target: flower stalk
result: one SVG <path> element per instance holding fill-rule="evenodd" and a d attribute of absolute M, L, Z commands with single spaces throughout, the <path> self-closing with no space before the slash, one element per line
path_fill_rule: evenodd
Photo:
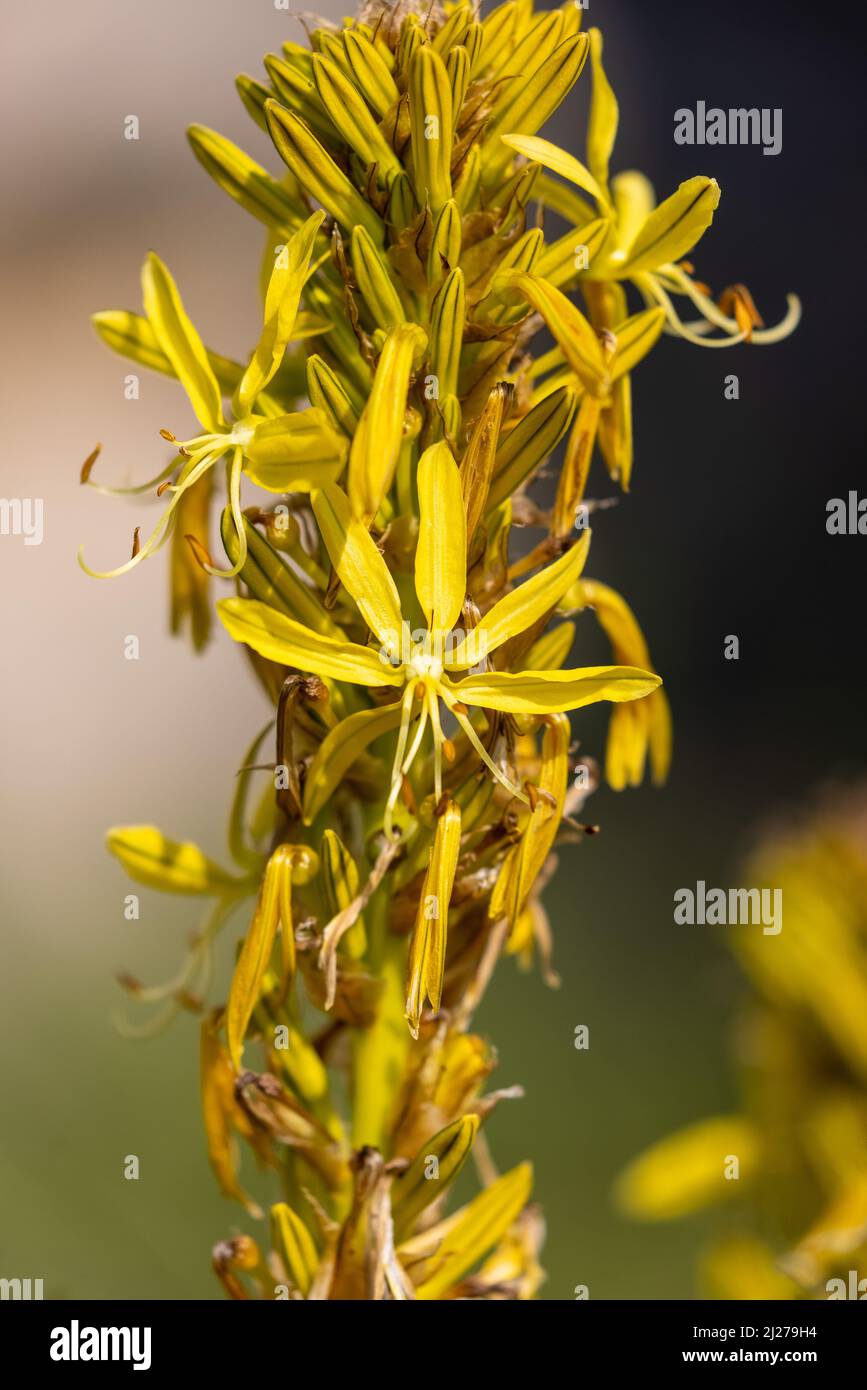
<path fill-rule="evenodd" d="M 214 582 L 221 628 L 244 650 L 274 712 L 242 760 L 228 830 L 233 872 L 149 826 L 113 830 L 108 845 L 138 882 L 209 901 L 207 924 L 182 974 L 160 990 L 127 984 L 134 996 L 162 1004 L 158 1025 L 179 1008 L 202 1012 L 202 1100 L 211 1163 L 222 1191 L 255 1219 L 260 1209 L 241 1183 L 238 1140 L 276 1180 L 268 1227 L 217 1246 L 213 1266 L 229 1296 L 301 1299 L 531 1299 L 541 1283 L 542 1216 L 530 1202 L 530 1165 L 499 1175 L 479 1135 L 496 1105 L 517 1092 L 486 1090 L 496 1056 L 471 1025 L 502 951 L 528 964 L 538 949 L 548 981 L 551 933 L 540 899 L 557 844 L 585 831 L 576 818 L 593 785 L 573 743 L 569 714 L 602 700 L 613 706 L 605 771 L 613 788 L 641 783 L 648 754 L 656 781 L 665 779 L 671 748 L 669 709 L 638 622 L 618 593 L 585 575 L 591 547 L 586 494 L 596 455 L 625 492 L 634 467 L 630 376 L 664 333 L 706 345 L 772 341 L 795 325 L 795 301 L 778 329 L 764 330 L 743 286 L 714 303 L 684 261 L 711 222 L 720 192 L 712 178 L 691 179 L 658 207 L 643 175 L 609 171 L 619 116 L 596 29 L 584 34 L 578 6 L 538 12 L 523 0 L 507 0 L 484 17 L 466 0 L 443 6 L 374 0 L 340 26 L 316 22 L 306 47 L 291 42 L 265 59 L 266 81 L 240 76 L 238 92 L 282 168 L 276 176 L 229 141 L 198 125 L 188 132 L 194 155 L 226 194 L 267 229 L 261 338 L 246 364 L 206 348 L 165 265 L 151 253 L 143 271 L 144 314 L 106 310 L 93 320 L 107 346 L 181 382 L 202 431 L 184 442 L 163 431 L 174 453 L 151 485 L 170 498 L 153 534 L 115 569 L 87 573 L 114 578 L 148 559 L 171 538 L 172 623 L 205 645 Z M 537 134 L 587 68 L 593 91 L 585 164 Z M 227 1000 L 206 1007 L 207 969 L 216 933 L 248 903 Z M 612 665 L 582 666 L 572 656 L 579 613 L 592 609 L 611 641 Z M 550 511 L 528 493 L 560 444 L 566 452 Z M 219 529 L 227 563 L 214 562 L 208 515 L 223 460 L 227 479 Z M 480 1178 L 477 1194 L 448 1215 L 451 1183 L 472 1155 Z M 680 297 L 701 317 L 685 325 L 674 306 Z M 536 353 L 533 340 L 544 327 L 554 345 Z"/>

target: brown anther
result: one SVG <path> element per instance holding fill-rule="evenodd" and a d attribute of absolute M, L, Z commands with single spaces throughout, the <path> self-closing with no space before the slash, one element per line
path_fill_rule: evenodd
<path fill-rule="evenodd" d="M 143 987 L 141 982 L 132 975 L 125 972 L 119 972 L 116 977 L 118 982 L 124 990 L 133 995 L 137 995 L 141 993 Z"/>
<path fill-rule="evenodd" d="M 172 432 L 162 427 L 159 431 L 160 436 L 165 440 L 173 443 L 177 442 L 176 436 Z"/>
<path fill-rule="evenodd" d="M 134 530 L 131 553 L 131 558 L 135 558 L 139 554 L 141 547 L 140 537 L 141 533 L 141 528 L 137 526 Z"/>
<path fill-rule="evenodd" d="M 434 814 L 436 818 L 440 818 L 444 814 L 451 802 L 451 798 L 448 792 L 444 792 L 440 798 L 435 808 Z"/>
<path fill-rule="evenodd" d="M 80 474 L 80 483 L 85 484 L 89 481 L 90 475 L 94 465 L 102 449 L 102 445 L 98 443 L 83 463 Z"/>
<path fill-rule="evenodd" d="M 157 497 L 161 497 L 167 489 L 171 487 L 172 485 L 171 479 L 167 479 L 157 487 L 156 492 Z"/>
<path fill-rule="evenodd" d="M 185 458 L 189 458 L 193 456 L 187 448 L 181 445 L 178 449 L 179 455 Z"/>
<path fill-rule="evenodd" d="M 456 750 L 453 741 L 448 738 L 444 738 L 442 744 L 442 750 L 446 760 L 450 763 L 454 763 L 456 756 Z"/>
<path fill-rule="evenodd" d="M 678 263 L 680 268 L 687 274 L 691 276 L 694 274 L 694 264 L 686 259 Z"/>
<path fill-rule="evenodd" d="M 177 1003 L 183 1008 L 195 1014 L 201 1013 L 204 1006 L 201 998 L 184 989 L 176 991 L 174 997 Z"/>
<path fill-rule="evenodd" d="M 413 816 L 417 815 L 417 804 L 413 790 L 407 776 L 402 777 L 400 796 L 402 801 Z"/>
<path fill-rule="evenodd" d="M 193 554 L 194 558 L 201 568 L 207 572 L 209 567 L 213 567 L 213 563 L 208 552 L 196 536 L 190 533 L 186 533 L 185 538 Z"/>
<path fill-rule="evenodd" d="M 469 715 L 469 707 L 461 701 L 456 701 L 452 703 L 451 707 L 454 712 L 458 714 L 465 715 Z"/>
<path fill-rule="evenodd" d="M 424 688 L 422 684 L 418 684 L 415 689 L 414 697 L 417 701 L 421 701 L 424 697 Z"/>
<path fill-rule="evenodd" d="M 748 288 L 741 283 L 726 287 L 719 299 L 719 306 L 722 312 L 734 318 L 746 341 L 750 341 L 754 327 L 763 327 L 764 323 L 758 311 Z"/>
<path fill-rule="evenodd" d="M 540 790 L 536 785 L 529 781 L 527 781 L 524 786 L 528 796 L 531 811 L 535 810 L 541 795 Z"/>

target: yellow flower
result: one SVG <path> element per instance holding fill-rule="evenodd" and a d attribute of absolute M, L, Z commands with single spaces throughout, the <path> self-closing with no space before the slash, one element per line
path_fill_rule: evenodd
<path fill-rule="evenodd" d="M 134 568 L 168 540 L 183 502 L 221 459 L 228 455 L 227 494 L 240 551 L 234 564 L 226 570 L 213 566 L 206 553 L 200 556 L 202 566 L 209 574 L 231 578 L 243 568 L 247 552 L 240 497 L 241 473 L 270 491 L 307 491 L 339 476 L 346 458 L 346 442 L 332 430 L 323 413 L 314 409 L 287 415 L 267 399 L 266 388 L 279 368 L 295 326 L 302 289 L 307 276 L 314 243 L 325 214 L 314 214 L 287 242 L 276 257 L 266 296 L 263 330 L 255 352 L 233 391 L 234 421 L 227 423 L 223 412 L 222 389 L 206 349 L 185 310 L 171 274 L 154 253 L 149 254 L 141 274 L 147 331 L 139 325 L 127 325 L 128 332 L 135 328 L 139 344 L 152 342 L 180 381 L 205 432 L 182 442 L 167 430 L 162 435 L 177 446 L 177 457 L 154 479 L 138 488 L 99 490 L 142 493 L 159 483 L 159 493 L 168 490 L 172 498 L 149 539 L 140 547 L 136 541 L 131 559 L 111 570 L 98 572 L 85 563 L 79 551 L 80 566 L 92 577 L 111 579 Z M 175 481 L 167 481 L 177 468 Z"/>
<path fill-rule="evenodd" d="M 384 821 L 385 832 L 391 835 L 394 806 L 430 719 L 434 739 L 436 800 L 442 795 L 442 733 L 440 700 L 490 771 L 515 797 L 528 798 L 490 757 L 468 715 L 467 706 L 520 714 L 543 715 L 575 709 L 600 700 L 637 700 L 659 687 L 660 677 L 628 665 L 511 672 L 486 668 L 493 652 L 551 611 L 578 577 L 587 552 L 589 532 L 562 557 L 498 601 L 469 633 L 454 632 L 464 606 L 466 590 L 466 523 L 459 471 L 446 444 L 438 443 L 425 450 L 417 468 L 420 517 L 415 562 L 415 592 L 426 627 L 413 631 L 403 612 L 394 580 L 367 529 L 352 516 L 347 497 L 335 485 L 313 493 L 313 507 L 334 568 L 380 646 L 379 650 L 322 636 L 255 600 L 227 599 L 217 604 L 220 617 L 229 634 L 271 660 L 328 678 L 369 687 L 394 687 L 401 691 L 401 718 Z M 381 710 L 370 711 L 371 736 L 380 731 Z M 456 679 L 453 674 L 478 666 L 485 668 Z"/>

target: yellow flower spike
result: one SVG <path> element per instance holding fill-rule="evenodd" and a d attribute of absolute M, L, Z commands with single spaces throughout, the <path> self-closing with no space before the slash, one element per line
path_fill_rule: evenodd
<path fill-rule="evenodd" d="M 412 1227 L 420 1214 L 433 1202 L 440 1198 L 460 1173 L 471 1153 L 480 1125 L 478 1116 L 470 1114 L 460 1117 L 427 1140 L 409 1166 L 393 1183 L 391 1193 L 392 1208 L 395 1220 L 395 1239 L 399 1242 Z M 432 1158 L 436 1164 L 432 1172 Z"/>
<path fill-rule="evenodd" d="M 351 242 L 352 265 L 357 284 L 375 326 L 387 331 L 405 322 L 406 316 L 401 300 L 385 262 L 379 254 L 371 239 L 363 228 L 358 227 L 353 230 Z"/>
<path fill-rule="evenodd" d="M 337 66 L 326 57 L 313 55 L 313 77 L 321 100 L 333 123 L 341 136 L 365 164 L 377 165 L 381 178 L 401 172 L 401 164 L 393 150 L 386 141 L 369 108 L 354 85 Z"/>
<path fill-rule="evenodd" d="M 174 371 L 188 395 L 198 418 L 206 431 L 215 433 L 224 427 L 220 389 L 209 362 L 202 341 L 186 313 L 175 283 L 166 267 L 152 251 L 146 259 L 142 273 L 143 302 L 146 315 L 162 351 L 171 363 Z"/>
<path fill-rule="evenodd" d="M 461 812 L 457 803 L 449 799 L 438 818 L 408 955 L 406 995 L 406 1016 L 412 1036 L 417 1039 L 425 998 L 429 999 L 434 1012 L 440 1007 L 445 966 L 448 913 L 460 850 Z"/>
<path fill-rule="evenodd" d="M 421 1300 L 439 1299 L 503 1237 L 515 1221 L 527 1202 L 532 1188 L 533 1171 L 530 1163 L 523 1163 L 500 1177 L 452 1217 L 425 1233 L 430 1238 L 441 1235 L 442 1240 L 430 1262 L 433 1270 L 416 1289 L 416 1297 Z"/>
<path fill-rule="evenodd" d="M 450 165 L 453 142 L 453 113 L 451 88 L 445 64 L 430 45 L 421 45 L 414 53 L 410 62 L 408 86 L 414 187 L 420 204 L 429 203 L 433 212 L 437 213 L 452 194 Z"/>
<path fill-rule="evenodd" d="M 437 443 L 425 450 L 418 464 L 418 484 L 420 511 L 420 525 L 415 564 L 415 582 L 418 598 L 434 638 L 448 634 L 456 623 L 463 607 L 466 585 L 466 522 L 459 471 L 447 444 Z M 442 654 L 434 650 L 433 660 L 442 660 Z"/>
<path fill-rule="evenodd" d="M 363 225 L 375 242 L 381 246 L 384 239 L 384 229 L 381 219 L 361 196 L 321 144 L 300 118 L 275 101 L 268 101 L 265 107 L 269 133 L 279 154 L 304 191 L 323 206 L 347 232 L 357 225 Z"/>
<path fill-rule="evenodd" d="M 266 294 L 263 331 L 252 359 L 238 388 L 235 409 L 239 417 L 248 415 L 261 391 L 266 388 L 280 365 L 292 335 L 316 237 L 326 214 L 318 211 L 285 244 L 277 255 Z"/>
<path fill-rule="evenodd" d="M 173 612 L 204 638 L 208 573 L 237 581 L 217 612 L 278 709 L 276 755 L 266 728 L 244 754 L 230 821 L 231 872 L 148 826 L 115 831 L 111 846 L 139 882 L 203 898 L 209 912 L 179 974 L 153 989 L 127 981 L 137 1000 L 166 1006 L 140 1034 L 206 999 L 213 940 L 241 901 L 261 886 L 235 966 L 225 1020 L 228 1049 L 211 1033 L 203 1083 L 209 1154 L 221 1188 L 243 1202 L 233 1140 L 243 1138 L 290 1198 L 273 1206 L 271 1261 L 242 1239 L 221 1246 L 214 1265 L 231 1296 L 273 1298 L 279 1280 L 294 1298 L 532 1299 L 540 1281 L 541 1216 L 526 1207 L 530 1170 L 516 1169 L 443 1221 L 432 1207 L 465 1159 L 474 1133 L 501 1093 L 481 1094 L 494 1054 L 463 1029 L 502 947 L 528 966 L 536 950 L 550 984 L 551 929 L 541 902 L 563 813 L 594 788 L 569 790 L 569 710 L 610 701 L 605 776 L 615 788 L 665 774 L 672 740 L 667 701 L 636 622 L 618 595 L 582 575 L 589 535 L 575 527 L 596 438 L 610 475 L 628 489 L 632 467 L 631 374 L 664 331 L 707 346 L 772 342 L 792 331 L 800 306 L 767 330 L 743 285 L 714 295 L 680 258 L 709 225 L 719 192 L 711 178 L 692 179 L 659 205 L 643 174 L 611 173 L 618 115 L 597 32 L 582 34 L 579 4 L 535 12 L 532 0 L 507 0 L 480 20 L 472 0 L 440 0 L 431 8 L 369 0 L 356 20 L 314 21 L 309 47 L 290 42 L 264 60 L 269 80 L 238 79 L 243 106 L 274 143 L 286 169 L 279 181 L 232 143 L 198 125 L 188 133 L 196 157 L 220 188 L 268 229 L 257 279 L 265 320 L 252 360 L 224 358 L 202 344 L 161 261 L 146 266 L 147 317 L 109 310 L 94 321 L 108 347 L 182 383 L 202 424 L 196 438 L 177 441 L 155 480 L 166 510 L 118 574 L 170 542 Z M 786 1111 L 814 1069 L 786 1019 L 773 1037 L 764 1015 L 750 1105 L 782 1114 L 808 1181 L 820 1168 L 827 1211 L 814 1229 L 822 1261 L 850 1218 L 843 1206 L 862 1127 L 852 1072 L 864 1070 L 861 971 L 836 891 L 806 895 L 836 965 L 820 970 L 818 938 L 800 922 L 788 874 L 784 956 L 738 939 L 738 948 L 774 995 L 810 1013 L 829 1058 L 844 1061 L 846 1124 L 810 1099 L 803 1124 Z M 541 137 L 589 56 L 593 73 L 587 152 L 580 159 Z M 612 665 L 568 668 L 576 625 L 562 618 L 592 605 L 612 644 Z M 207 522 L 220 462 L 228 475 L 219 528 L 230 568 L 215 569 Z M 687 1196 L 711 1176 L 686 1143 Z M 525 492 L 544 467 L 557 474 L 546 501 Z M 548 242 L 534 203 L 563 219 L 565 229 Z M 288 992 L 295 968 L 295 918 L 305 999 Z M 448 1016 L 439 1017 L 449 925 Z M 684 1201 L 673 1185 L 650 1196 L 662 1207 Z M 541 318 L 556 346 L 533 352 Z M 269 504 L 241 497 L 247 484 L 272 492 Z M 815 1203 L 789 1244 L 816 1221 Z M 527 546 L 516 527 L 543 532 Z"/>
<path fill-rule="evenodd" d="M 377 47 L 359 29 L 346 29 L 342 35 L 342 40 L 358 89 L 381 120 L 397 102 L 400 94 L 391 72 Z"/>
<path fill-rule="evenodd" d="M 687 1215 L 714 1201 L 721 1201 L 735 1194 L 743 1182 L 753 1178 L 758 1157 L 756 1136 L 753 1126 L 738 1116 L 725 1116 L 705 1120 L 661 1141 L 628 1166 L 618 1181 L 616 1195 L 620 1209 L 632 1216 L 647 1220 L 660 1220 Z M 739 1158 L 741 1182 L 726 1181 L 726 1164 L 731 1154 Z"/>
<path fill-rule="evenodd" d="M 272 1205 L 270 1212 L 272 1243 L 292 1283 L 304 1297 L 308 1296 L 319 1262 L 319 1258 L 315 1243 L 307 1227 L 294 1210 L 285 1201 Z"/>
<path fill-rule="evenodd" d="M 401 448 L 409 382 L 414 365 L 425 349 L 428 337 L 421 328 L 412 324 L 403 324 L 390 332 L 382 349 L 368 400 L 353 438 L 349 456 L 348 493 L 353 513 L 360 520 L 368 521 L 375 516 L 392 483 Z"/>

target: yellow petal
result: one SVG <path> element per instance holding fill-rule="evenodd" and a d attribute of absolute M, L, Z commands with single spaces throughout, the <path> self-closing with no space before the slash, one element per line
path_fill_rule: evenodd
<path fill-rule="evenodd" d="M 645 221 L 630 248 L 626 259 L 619 269 L 621 274 L 631 276 L 679 260 L 693 248 L 712 221 L 714 212 L 720 200 L 720 188 L 715 179 L 697 176 L 681 184 L 677 191 L 656 208 Z"/>
<path fill-rule="evenodd" d="M 287 1274 L 300 1293 L 306 1297 L 309 1292 L 319 1261 L 318 1255 L 314 1241 L 303 1221 L 287 1203 L 281 1202 L 271 1206 L 271 1230 L 274 1249 L 281 1258 Z"/>
<path fill-rule="evenodd" d="M 568 781 L 571 728 L 567 715 L 552 716 L 543 736 L 538 783 L 539 795 L 520 841 L 512 852 L 514 860 L 503 867 L 491 898 L 489 914 L 494 920 L 505 914 L 513 930 L 527 904 L 532 889 L 547 860 L 560 826 Z"/>
<path fill-rule="evenodd" d="M 265 108 L 269 132 L 279 154 L 308 195 L 323 206 L 349 233 L 355 225 L 363 225 L 378 245 L 384 242 L 384 227 L 380 218 L 362 197 L 316 137 L 299 117 L 276 101 L 268 101 Z"/>
<path fill-rule="evenodd" d="M 256 426 L 251 439 L 244 447 L 245 470 L 252 481 L 267 490 L 281 493 L 289 491 L 308 492 L 334 482 L 344 469 L 347 451 L 346 439 L 332 429 L 325 414 L 314 407 L 263 421 Z"/>
<path fill-rule="evenodd" d="M 433 1261 L 436 1270 L 416 1290 L 416 1298 L 424 1300 L 439 1299 L 473 1267 L 482 1256 L 498 1242 L 517 1218 L 528 1200 L 532 1186 L 532 1166 L 525 1162 L 504 1174 L 483 1191 L 439 1229 L 445 1228 L 444 1237 Z"/>
<path fill-rule="evenodd" d="M 271 858 L 264 874 L 252 920 L 237 960 L 231 982 L 226 1011 L 226 1025 L 227 1043 L 231 1061 L 236 1071 L 240 1069 L 245 1035 L 250 1020 L 261 995 L 263 979 L 268 968 L 280 918 L 280 897 L 281 879 L 286 870 L 282 856 L 275 854 Z"/>
<path fill-rule="evenodd" d="M 325 214 L 319 211 L 309 218 L 298 232 L 291 236 L 277 255 L 266 294 L 263 331 L 253 357 L 245 373 L 237 393 L 237 414 L 247 416 L 260 391 L 267 386 L 280 364 L 292 334 L 315 240 Z"/>
<path fill-rule="evenodd" d="M 563 712 L 602 700 L 617 702 L 642 698 L 658 687 L 661 678 L 649 672 L 629 667 L 602 666 L 560 671 L 528 671 L 516 673 L 498 672 L 468 676 L 447 686 L 449 692 L 465 703 L 508 712 L 541 714 Z"/>
<path fill-rule="evenodd" d="M 312 504 L 322 537 L 332 563 L 344 586 L 355 601 L 365 622 L 387 650 L 398 656 L 403 623 L 398 592 L 390 571 L 366 527 L 352 516 L 348 499 L 339 487 L 332 486 L 313 493 Z"/>
<path fill-rule="evenodd" d="M 369 235 L 361 226 L 353 230 L 351 242 L 352 266 L 359 289 L 376 327 L 386 331 L 404 322 L 406 315 L 387 266 Z"/>
<path fill-rule="evenodd" d="M 500 137 L 505 144 L 527 158 L 560 175 L 590 194 L 600 203 L 607 206 L 604 192 L 591 173 L 579 160 L 559 147 L 541 137 L 516 134 L 505 134 Z"/>
<path fill-rule="evenodd" d="M 658 307 L 637 313 L 617 326 L 615 330 L 616 347 L 610 366 L 610 373 L 612 382 L 633 369 L 653 347 L 658 340 L 665 322 L 665 309 Z"/>
<path fill-rule="evenodd" d="M 172 365 L 174 372 L 186 391 L 198 419 L 206 430 L 217 433 L 224 425 L 220 390 L 199 335 L 186 313 L 176 286 L 168 270 L 155 253 L 151 252 L 145 261 L 142 273 L 143 302 L 146 315 L 161 349 Z"/>
<path fill-rule="evenodd" d="M 314 54 L 312 62 L 314 81 L 321 100 L 339 134 L 366 165 L 376 164 L 382 176 L 401 172 L 401 164 L 355 86 L 335 63 L 320 54 Z"/>
<path fill-rule="evenodd" d="M 470 1154 L 480 1125 L 479 1116 L 470 1114 L 458 1118 L 427 1140 L 408 1168 L 392 1184 L 392 1208 L 395 1219 L 397 1241 L 411 1228 L 419 1214 L 431 1203 L 439 1198 L 459 1174 Z"/>
<path fill-rule="evenodd" d="M 431 45 L 425 44 L 416 49 L 410 64 L 408 87 L 413 174 L 416 195 L 421 206 L 428 202 L 436 214 L 452 195 L 450 164 L 454 137 L 451 87 L 445 65 Z"/>
<path fill-rule="evenodd" d="M 590 323 L 562 292 L 533 275 L 519 270 L 510 270 L 495 278 L 495 286 L 500 280 L 518 290 L 541 316 L 561 349 L 567 362 L 584 386 L 595 395 L 604 395 L 607 389 L 608 375 L 602 348 L 598 338 Z"/>
<path fill-rule="evenodd" d="M 448 445 L 440 441 L 424 451 L 418 464 L 418 487 L 420 514 L 419 533 L 415 561 L 415 584 L 418 598 L 430 628 L 434 633 L 448 633 L 458 620 L 464 603 L 466 587 L 466 520 L 459 471 Z"/>
<path fill-rule="evenodd" d="M 308 770 L 304 790 L 304 821 L 309 825 L 324 807 L 352 765 L 375 739 L 397 727 L 401 717 L 401 704 L 397 702 L 386 707 L 360 711 L 340 721 L 329 733 L 318 749 Z"/>
<path fill-rule="evenodd" d="M 403 669 L 391 667 L 370 648 L 320 635 L 255 600 L 231 598 L 217 602 L 218 614 L 229 635 L 236 641 L 244 642 L 269 660 L 295 667 L 302 671 L 355 684 L 374 686 L 398 686 L 404 683 Z"/>
<path fill-rule="evenodd" d="M 476 627 L 450 655 L 448 665 L 456 670 L 477 664 L 506 641 L 529 628 L 557 605 L 580 574 L 585 563 L 590 541 L 590 531 L 585 531 L 578 542 L 561 557 L 498 601 L 484 616 Z"/>
<path fill-rule="evenodd" d="M 659 1142 L 633 1162 L 617 1181 L 617 1198 L 619 1206 L 630 1215 L 651 1220 L 664 1220 L 688 1214 L 738 1191 L 743 1181 L 752 1175 L 757 1152 L 757 1138 L 751 1125 L 739 1115 L 707 1119 Z M 740 1178 L 737 1182 L 726 1178 L 726 1167 L 733 1156 L 739 1160 Z"/>
<path fill-rule="evenodd" d="M 507 500 L 521 484 L 527 481 L 558 444 L 571 425 L 577 404 L 577 393 L 568 385 L 564 385 L 544 396 L 506 436 L 498 447 L 487 505 L 488 513 Z"/>
<path fill-rule="evenodd" d="M 386 339 L 378 362 L 370 394 L 352 441 L 349 461 L 348 492 L 353 513 L 358 519 L 369 520 L 375 516 L 392 483 L 402 444 L 409 382 L 414 363 L 424 350 L 428 338 L 423 330 L 414 324 L 404 324 L 392 330 Z"/>
<path fill-rule="evenodd" d="M 460 852 L 461 812 L 457 802 L 448 799 L 446 807 L 438 818 L 429 862 L 422 889 L 407 961 L 406 1016 L 413 1036 L 417 1037 L 424 1000 L 428 998 L 434 1011 L 440 1007 L 445 966 L 448 912 Z"/>
<path fill-rule="evenodd" d="M 304 215 L 300 201 L 296 203 L 284 187 L 243 151 L 224 137 L 201 125 L 192 125 L 187 132 L 195 156 L 217 184 L 247 211 L 268 227 L 290 230 L 300 225 Z"/>
<path fill-rule="evenodd" d="M 209 1160 L 221 1193 L 242 1203 L 251 1215 L 257 1218 L 261 1216 L 261 1211 L 242 1189 L 238 1177 L 238 1153 L 232 1122 L 236 1106 L 234 1098 L 234 1075 L 231 1065 L 210 1019 L 202 1024 L 200 1046 L 200 1079 L 203 1120 Z"/>
<path fill-rule="evenodd" d="M 587 142 L 588 163 L 595 179 L 603 189 L 607 188 L 610 156 L 615 143 L 619 119 L 618 103 L 606 76 L 602 61 L 602 34 L 595 28 L 589 31 L 593 83 Z"/>
<path fill-rule="evenodd" d="M 126 871 L 136 881 L 163 891 L 191 895 L 218 896 L 239 882 L 212 861 L 193 842 L 175 842 L 167 838 L 154 826 L 126 826 L 109 829 L 106 837 L 108 850 L 118 858 Z"/>

